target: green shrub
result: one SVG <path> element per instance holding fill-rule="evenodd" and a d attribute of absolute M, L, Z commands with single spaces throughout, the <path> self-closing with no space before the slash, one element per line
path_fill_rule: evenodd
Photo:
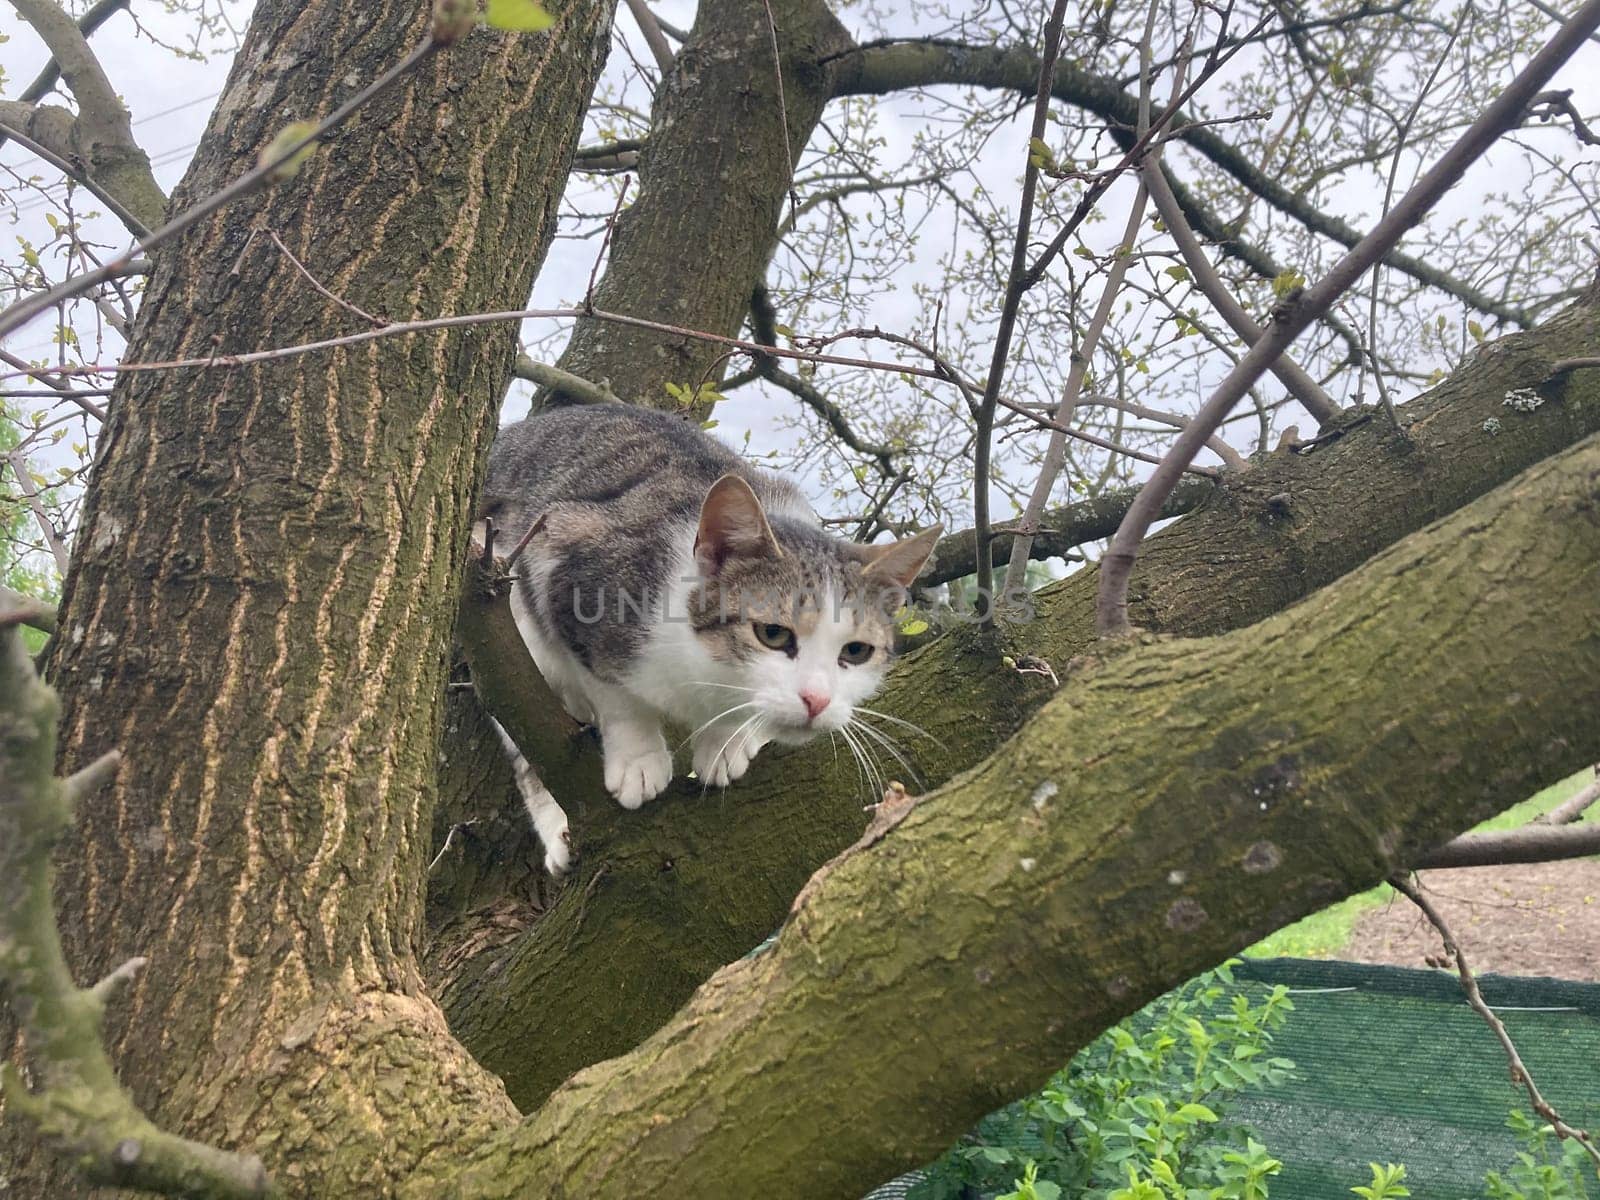
<path fill-rule="evenodd" d="M 1227 1119 L 1228 1099 L 1248 1088 L 1277 1083 L 1293 1072 L 1293 1062 L 1270 1054 L 1272 1035 L 1294 1006 L 1281 986 L 1256 1003 L 1235 987 L 1229 963 L 1190 982 L 1109 1031 L 1084 1050 L 1039 1093 L 986 1118 L 977 1131 L 934 1163 L 909 1193 L 910 1200 L 945 1200 L 1000 1193 L 1010 1200 L 1264 1200 L 1267 1181 L 1282 1166 L 1241 1127 Z"/>

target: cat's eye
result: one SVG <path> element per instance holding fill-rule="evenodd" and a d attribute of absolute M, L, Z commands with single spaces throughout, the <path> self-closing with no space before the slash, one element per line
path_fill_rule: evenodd
<path fill-rule="evenodd" d="M 796 638 L 793 630 L 780 624 L 755 622 L 752 628 L 758 641 L 766 647 L 793 655 L 797 650 Z"/>
<path fill-rule="evenodd" d="M 872 644 L 854 640 L 843 647 L 839 656 L 841 663 L 849 665 L 859 665 L 868 661 L 872 656 L 874 649 Z"/>

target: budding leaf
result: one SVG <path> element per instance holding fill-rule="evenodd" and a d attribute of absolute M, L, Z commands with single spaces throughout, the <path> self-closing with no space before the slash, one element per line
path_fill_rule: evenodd
<path fill-rule="evenodd" d="M 299 121 L 285 126 L 260 153 L 257 165 L 264 166 L 275 161 L 293 146 L 307 138 L 317 128 L 313 122 Z M 281 162 L 277 162 L 267 173 L 267 178 L 275 183 L 294 177 L 319 144 L 313 139 Z"/>
<path fill-rule="evenodd" d="M 522 32 L 536 32 L 548 29 L 554 24 L 554 18 L 545 8 L 534 0 L 488 0 L 486 10 L 486 21 L 492 27 L 504 30 Z"/>

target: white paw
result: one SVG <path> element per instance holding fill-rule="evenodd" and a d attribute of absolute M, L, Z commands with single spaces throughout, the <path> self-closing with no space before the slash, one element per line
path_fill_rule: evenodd
<path fill-rule="evenodd" d="M 552 878 L 559 879 L 567 874 L 577 856 L 572 846 L 570 833 L 564 826 L 555 837 L 545 843 L 544 864 L 548 873 Z"/>
<path fill-rule="evenodd" d="M 727 732 L 711 731 L 696 739 L 693 752 L 693 766 L 696 774 L 705 786 L 723 788 L 743 776 L 747 771 L 753 758 L 767 742 L 749 733 L 730 738 Z"/>
<path fill-rule="evenodd" d="M 633 749 L 632 753 L 614 751 L 608 746 L 604 746 L 604 776 L 606 787 L 625 809 L 636 809 L 659 794 L 670 782 L 672 775 L 672 755 L 658 737 L 658 746 L 641 749 Z"/>

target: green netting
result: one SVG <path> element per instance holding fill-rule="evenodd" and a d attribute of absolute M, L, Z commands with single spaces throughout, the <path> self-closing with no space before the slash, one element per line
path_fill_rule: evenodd
<path fill-rule="evenodd" d="M 1271 1184 L 1271 1200 L 1351 1200 L 1351 1185 L 1368 1183 L 1368 1162 L 1403 1163 L 1414 1200 L 1465 1200 L 1482 1196 L 1485 1172 L 1507 1168 L 1518 1148 L 1505 1124 L 1510 1108 L 1528 1109 L 1526 1093 L 1512 1084 L 1503 1051 L 1479 1015 L 1468 1008 L 1454 973 L 1328 961 L 1271 959 L 1245 961 L 1233 973 L 1240 986 L 1262 992 L 1280 984 L 1290 989 L 1296 1008 L 1274 1040 L 1273 1051 L 1298 1064 L 1292 1082 L 1233 1100 L 1228 1116 L 1247 1126 L 1285 1166 Z M 1497 1011 L 1547 1099 L 1574 1125 L 1600 1128 L 1600 985 L 1488 975 L 1479 978 L 1485 1001 Z M 871 1200 L 903 1196 L 915 1174 L 880 1188 Z"/>
<path fill-rule="evenodd" d="M 1326 1200 L 1350 1196 L 1350 1185 L 1366 1182 L 1368 1161 L 1405 1163 L 1412 1195 L 1419 1200 L 1454 1200 L 1481 1195 L 1484 1173 L 1508 1167 L 1517 1148 L 1505 1124 L 1509 1108 L 1528 1109 L 1526 1094 L 1511 1082 L 1504 1053 L 1479 1015 L 1468 1007 L 1454 973 L 1345 963 L 1278 959 L 1246 961 L 1234 977 L 1264 988 L 1279 983 L 1291 989 L 1296 1009 L 1274 1041 L 1274 1051 L 1297 1062 L 1295 1081 L 1236 1103 L 1233 1110 L 1286 1166 L 1270 1187 L 1273 1200 Z M 1573 1124 L 1593 1129 L 1600 1124 L 1600 985 L 1489 975 L 1479 979 L 1484 999 L 1499 1015 L 1546 1098 Z"/>

